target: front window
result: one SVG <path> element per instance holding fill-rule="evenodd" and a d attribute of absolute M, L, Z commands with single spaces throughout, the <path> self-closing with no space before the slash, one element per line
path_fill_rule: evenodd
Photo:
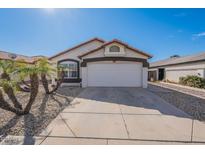
<path fill-rule="evenodd" d="M 66 78 L 77 78 L 78 76 L 78 66 L 77 62 L 71 61 L 63 61 L 65 62 L 61 62 L 60 65 L 63 66 L 64 70 L 65 79 Z"/>
<path fill-rule="evenodd" d="M 110 52 L 120 52 L 120 48 L 118 46 L 114 45 L 110 47 Z"/>

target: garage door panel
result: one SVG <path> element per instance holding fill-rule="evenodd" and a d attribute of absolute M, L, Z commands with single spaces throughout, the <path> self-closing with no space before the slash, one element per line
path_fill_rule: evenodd
<path fill-rule="evenodd" d="M 137 64 L 136 63 L 132 64 L 96 64 L 97 63 L 93 64 L 92 63 L 88 65 L 88 86 L 110 87 L 140 87 L 141 85 L 142 64 Z"/>

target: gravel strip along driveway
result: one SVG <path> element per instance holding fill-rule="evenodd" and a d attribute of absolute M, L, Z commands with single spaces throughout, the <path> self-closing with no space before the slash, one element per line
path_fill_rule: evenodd
<path fill-rule="evenodd" d="M 191 87 L 185 86 L 174 84 L 169 83 L 157 82 L 156 83 L 150 82 L 150 84 L 155 85 L 166 88 L 174 90 L 187 94 L 197 97 L 204 99 L 205 99 L 205 89 L 200 89 Z"/>
<path fill-rule="evenodd" d="M 196 90 L 183 87 L 181 87 L 169 84 L 157 83 L 149 83 L 148 90 L 159 96 L 165 100 L 169 103 L 182 110 L 193 117 L 194 119 L 201 120 L 205 121 L 205 94 L 204 92 L 196 91 Z M 203 98 L 204 96 L 204 100 Z"/>

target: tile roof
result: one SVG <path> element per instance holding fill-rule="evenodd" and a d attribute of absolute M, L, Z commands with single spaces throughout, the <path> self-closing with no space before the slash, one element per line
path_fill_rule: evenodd
<path fill-rule="evenodd" d="M 164 66 L 179 64 L 187 63 L 191 62 L 204 61 L 205 61 L 205 52 L 203 52 L 193 55 L 186 56 L 182 57 L 176 57 L 170 58 L 163 60 L 158 61 L 150 63 L 150 68 Z"/>
<path fill-rule="evenodd" d="M 112 41 L 106 42 L 99 47 L 86 53 L 79 56 L 79 58 L 81 58 L 87 55 L 97 51 L 98 50 L 110 44 L 114 43 L 118 43 L 122 45 L 123 45 L 129 49 L 130 49 L 136 52 L 149 57 L 149 58 L 153 58 L 151 57 L 153 56 L 143 51 L 133 47 L 129 46 L 128 44 L 117 39 L 113 39 Z"/>
<path fill-rule="evenodd" d="M 93 41 L 98 41 L 104 43 L 105 41 L 103 39 L 95 37 L 96 38 L 93 38 L 89 40 L 75 46 L 71 48 L 65 50 L 54 55 L 48 58 L 51 59 L 61 55 L 66 53 L 72 50 L 82 46 L 89 43 Z"/>
<path fill-rule="evenodd" d="M 30 57 L 26 56 L 13 53 L 2 51 L 0 51 L 0 60 L 22 60 L 26 62 L 27 63 L 33 63 L 38 59 L 43 57 L 45 56 L 36 56 Z"/>

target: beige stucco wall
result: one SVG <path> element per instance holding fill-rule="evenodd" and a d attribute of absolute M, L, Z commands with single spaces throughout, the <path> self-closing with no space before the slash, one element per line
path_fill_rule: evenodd
<path fill-rule="evenodd" d="M 196 75 L 202 77 L 204 77 L 205 79 L 205 62 L 198 62 L 194 63 L 184 64 L 179 65 L 171 66 L 165 68 L 165 79 L 176 82 L 178 82 L 180 77 L 183 77 L 189 75 Z"/>
<path fill-rule="evenodd" d="M 94 41 L 92 42 L 91 42 L 82 46 L 72 50 L 66 53 L 56 57 L 52 58 L 51 61 L 55 62 L 59 61 L 63 59 L 73 59 L 81 61 L 80 60 L 78 57 L 78 56 L 83 54 L 94 49 L 95 49 L 103 44 L 103 43 L 98 41 Z"/>
<path fill-rule="evenodd" d="M 133 57 L 145 59 L 148 59 L 148 57 L 139 53 L 135 52 L 132 50 L 125 48 L 126 56 L 129 57 Z"/>
<path fill-rule="evenodd" d="M 165 78 L 170 81 L 179 82 L 179 78 L 182 77 L 184 77 L 188 75 L 194 75 L 202 77 L 204 77 L 204 74 L 202 69 L 196 69 L 194 70 L 184 70 L 176 71 L 178 70 L 173 71 L 175 70 L 171 71 L 166 71 L 166 75 Z"/>
<path fill-rule="evenodd" d="M 129 49 L 125 48 L 124 49 L 125 54 L 123 55 L 116 55 L 118 54 L 112 55 L 105 55 L 105 48 L 101 49 L 99 49 L 99 50 L 88 55 L 83 57 L 83 59 L 87 58 L 102 57 L 107 56 L 105 57 L 109 56 L 113 56 L 126 57 L 132 57 L 137 58 L 148 59 L 148 57 L 134 51 Z"/>
<path fill-rule="evenodd" d="M 103 49 L 99 49 L 99 50 L 91 54 L 87 55 L 81 58 L 83 59 L 90 58 L 103 57 L 104 57 L 104 47 Z"/>
<path fill-rule="evenodd" d="M 60 55 L 51 59 L 50 60 L 57 65 L 57 62 L 61 60 L 67 59 L 71 59 L 78 60 L 80 63 L 82 60 L 78 58 L 78 56 L 90 51 L 97 48 L 103 44 L 102 42 L 97 41 L 93 41 L 91 42 L 86 44 L 82 46 L 77 48 L 65 53 L 65 54 Z M 80 69 L 80 79 L 81 77 L 81 67 Z"/>

